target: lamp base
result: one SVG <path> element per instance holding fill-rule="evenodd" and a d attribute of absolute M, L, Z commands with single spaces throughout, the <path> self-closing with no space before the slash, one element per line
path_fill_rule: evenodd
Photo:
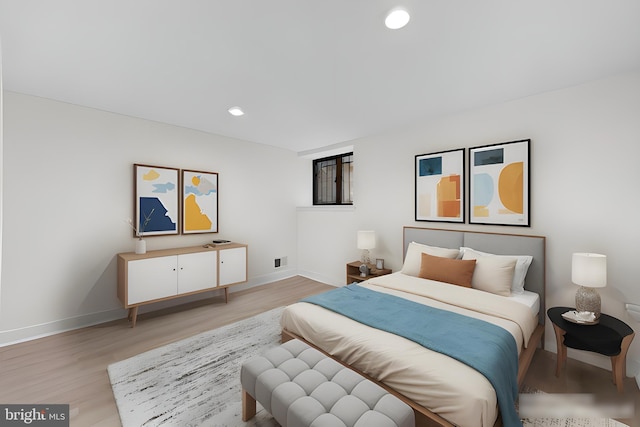
<path fill-rule="evenodd" d="M 595 320 L 599 318 L 601 313 L 601 298 L 595 288 L 580 286 L 576 293 L 575 299 L 576 311 L 580 312 L 584 311 L 593 312 L 595 316 Z"/>
<path fill-rule="evenodd" d="M 370 253 L 368 249 L 364 249 L 361 258 L 361 262 L 365 264 L 370 264 Z"/>

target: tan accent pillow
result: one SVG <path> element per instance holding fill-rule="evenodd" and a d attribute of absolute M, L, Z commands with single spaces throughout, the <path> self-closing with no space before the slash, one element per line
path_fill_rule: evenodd
<path fill-rule="evenodd" d="M 412 242 L 408 245 L 402 270 L 400 271 L 404 274 L 419 277 L 419 274 L 421 266 L 421 254 L 426 253 L 433 256 L 448 258 L 457 258 L 460 253 L 459 249 L 451 249 L 425 245 L 414 242 Z"/>
<path fill-rule="evenodd" d="M 463 258 L 463 260 L 476 260 L 476 265 L 472 280 L 472 286 L 473 288 L 503 296 L 511 296 L 511 290 L 517 259 L 513 258 L 493 256 L 480 256 L 476 258 Z"/>
<path fill-rule="evenodd" d="M 528 270 L 533 260 L 533 257 L 528 255 L 515 255 L 511 256 L 507 255 L 497 255 L 485 252 L 478 251 L 474 249 L 466 247 L 461 247 L 460 250 L 462 254 L 462 259 L 476 259 L 481 256 L 492 256 L 506 258 L 516 259 L 516 263 L 511 286 L 511 294 L 520 294 L 524 293 L 525 278 Z"/>
<path fill-rule="evenodd" d="M 422 252 L 421 259 L 422 259 L 420 271 L 418 277 L 452 284 L 470 288 L 472 285 L 472 279 L 477 260 L 460 260 L 433 256 Z"/>

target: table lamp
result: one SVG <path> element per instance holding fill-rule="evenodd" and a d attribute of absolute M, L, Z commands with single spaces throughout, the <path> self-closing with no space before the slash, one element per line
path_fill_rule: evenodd
<path fill-rule="evenodd" d="M 586 311 L 594 313 L 596 319 L 600 318 L 601 308 L 601 298 L 595 288 L 606 287 L 606 255 L 590 253 L 574 253 L 572 259 L 572 282 L 580 286 L 577 291 L 575 297 L 576 311 L 581 312 Z"/>
<path fill-rule="evenodd" d="M 361 259 L 361 263 L 370 264 L 369 250 L 375 248 L 376 242 L 375 231 L 358 231 L 357 238 L 357 245 L 358 249 L 362 249 L 363 251 Z"/>

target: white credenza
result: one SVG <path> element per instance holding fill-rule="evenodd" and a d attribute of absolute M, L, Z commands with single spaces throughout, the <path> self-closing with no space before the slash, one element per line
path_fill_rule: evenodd
<path fill-rule="evenodd" d="M 133 328 L 136 323 L 138 307 L 142 305 L 216 289 L 225 289 L 225 302 L 228 302 L 228 287 L 247 282 L 247 245 L 234 243 L 212 247 L 200 246 L 151 251 L 144 254 L 126 253 L 118 254 L 118 298 L 129 311 L 129 319 Z"/>

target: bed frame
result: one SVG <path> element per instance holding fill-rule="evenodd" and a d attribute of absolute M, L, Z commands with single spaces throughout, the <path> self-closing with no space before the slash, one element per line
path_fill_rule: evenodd
<path fill-rule="evenodd" d="M 491 233 L 412 227 L 407 226 L 403 227 L 403 260 L 409 243 L 413 242 L 448 248 L 470 247 L 477 250 L 501 255 L 533 255 L 533 261 L 529 267 L 525 281 L 525 289 L 540 294 L 539 324 L 530 338 L 529 346 L 521 352 L 519 360 L 518 384 L 521 388 L 525 376 L 537 347 L 541 345 L 544 331 L 545 315 L 545 236 L 539 236 Z M 451 427 L 456 427 L 440 416 L 405 397 L 388 386 L 342 362 L 336 360 L 379 385 L 411 406 L 414 410 L 416 427 L 428 427 L 432 426 Z M 282 330 L 282 342 L 292 339 L 299 339 L 316 348 L 317 347 L 293 333 Z M 500 416 L 494 426 L 502 426 Z"/>

